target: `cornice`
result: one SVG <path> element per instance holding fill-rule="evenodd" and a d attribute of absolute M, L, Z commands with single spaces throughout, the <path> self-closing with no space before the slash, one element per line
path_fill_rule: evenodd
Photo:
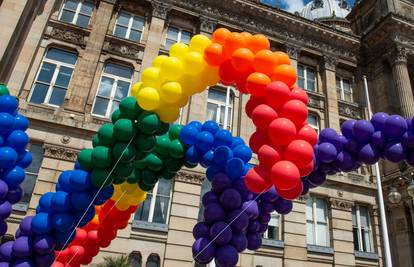
<path fill-rule="evenodd" d="M 196 173 L 184 171 L 179 171 L 176 176 L 175 179 L 177 181 L 194 184 L 201 185 L 205 178 L 201 175 Z"/>
<path fill-rule="evenodd" d="M 335 198 L 329 198 L 329 202 L 332 209 L 335 209 L 347 211 L 352 211 L 352 207 L 354 206 L 354 203 L 351 201 L 343 199 Z"/>
<path fill-rule="evenodd" d="M 72 161 L 72 162 L 76 161 L 77 156 L 79 152 L 78 150 L 71 149 L 64 147 L 49 144 L 45 144 L 44 147 L 44 156 L 47 157 L 61 160 Z"/>

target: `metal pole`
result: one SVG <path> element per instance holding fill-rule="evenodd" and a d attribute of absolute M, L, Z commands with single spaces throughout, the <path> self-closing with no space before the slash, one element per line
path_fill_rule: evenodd
<path fill-rule="evenodd" d="M 375 165 L 375 169 L 377 186 L 380 214 L 381 224 L 383 239 L 383 243 L 385 255 L 385 266 L 392 267 L 392 262 L 390 248 L 388 232 L 386 217 L 382 187 L 380 172 L 379 165 L 378 161 Z M 364 82 L 365 92 L 367 104 L 369 120 L 372 118 L 372 113 L 370 101 L 366 76 L 363 76 Z"/>

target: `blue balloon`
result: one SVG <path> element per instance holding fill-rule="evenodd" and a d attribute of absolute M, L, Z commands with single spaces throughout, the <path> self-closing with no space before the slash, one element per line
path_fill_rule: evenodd
<path fill-rule="evenodd" d="M 71 187 L 70 178 L 73 171 L 68 170 L 66 171 L 62 172 L 59 177 L 58 182 L 59 188 L 60 190 L 55 190 L 58 191 L 72 192 Z M 57 187 L 55 188 L 57 189 Z"/>
<path fill-rule="evenodd" d="M 202 131 L 202 126 L 201 122 L 197 121 L 193 121 L 188 124 L 189 125 L 190 125 L 196 128 L 198 132 L 199 131 Z"/>
<path fill-rule="evenodd" d="M 91 185 L 90 179 L 89 172 L 82 170 L 75 170 L 71 172 L 69 183 L 70 181 L 70 186 L 71 190 L 76 191 L 83 191 L 89 188 Z"/>
<path fill-rule="evenodd" d="M 220 130 L 219 126 L 216 121 L 210 120 L 204 123 L 201 128 L 201 131 L 207 131 L 213 134 Z"/>
<path fill-rule="evenodd" d="M 56 191 L 52 198 L 52 209 L 58 212 L 62 212 L 70 210 L 72 208 L 71 203 L 71 197 L 69 193 L 62 191 Z"/>
<path fill-rule="evenodd" d="M 29 138 L 27 134 L 23 131 L 19 130 L 15 130 L 9 134 L 5 141 L 5 145 L 11 147 L 17 151 L 20 151 L 26 147 L 29 141 Z"/>
<path fill-rule="evenodd" d="M 243 174 L 244 175 L 246 175 L 248 171 L 254 167 L 252 164 L 251 164 L 248 163 L 244 165 Z"/>
<path fill-rule="evenodd" d="M 244 145 L 240 145 L 231 149 L 233 149 L 234 158 L 235 157 L 237 157 L 241 159 L 246 163 L 247 163 L 251 160 L 252 156 L 252 152 L 250 148 L 248 146 Z"/>
<path fill-rule="evenodd" d="M 203 132 L 198 133 L 196 137 L 196 141 L 195 145 L 199 150 L 204 152 L 210 150 L 215 140 L 213 135 L 209 132 L 205 131 L 201 131 Z"/>
<path fill-rule="evenodd" d="M 79 221 L 82 223 L 86 223 L 86 224 L 92 220 L 95 215 L 95 209 L 92 205 L 86 212 L 84 216 L 84 211 L 80 211 L 75 213 L 74 215 L 75 221 L 75 223 L 78 223 Z"/>
<path fill-rule="evenodd" d="M 241 145 L 245 145 L 245 144 L 244 140 L 240 137 L 236 136 L 238 137 L 233 137 L 232 140 L 231 148 L 233 149 L 238 146 Z"/>
<path fill-rule="evenodd" d="M 215 164 L 213 164 L 209 166 L 206 171 L 206 176 L 209 181 L 212 181 L 215 176 L 223 170 L 222 166 Z"/>
<path fill-rule="evenodd" d="M 16 186 L 18 187 L 10 188 L 9 189 L 7 196 L 7 202 L 8 200 L 11 204 L 15 204 L 19 202 L 23 197 L 23 191 L 21 187 L 20 186 Z"/>
<path fill-rule="evenodd" d="M 209 167 L 214 161 L 214 154 L 213 150 L 207 150 L 209 151 L 205 152 L 200 162 L 201 166 L 203 166 L 205 168 Z"/>
<path fill-rule="evenodd" d="M 221 129 L 223 130 L 219 130 L 214 136 L 214 147 L 223 146 L 223 145 L 226 146 L 231 147 L 233 138 L 230 132 L 230 131 Z"/>
<path fill-rule="evenodd" d="M 199 130 L 195 127 L 191 125 L 187 125 L 183 127 L 180 132 L 179 137 L 182 142 L 188 146 L 191 146 L 195 144 L 197 139 L 197 135 L 199 132 Z"/>
<path fill-rule="evenodd" d="M 51 213 L 39 213 L 35 215 L 32 220 L 32 231 L 37 234 L 46 234 L 50 232 L 53 228 L 52 220 L 52 216 Z"/>
<path fill-rule="evenodd" d="M 39 206 L 41 210 L 41 211 L 50 213 L 51 212 L 53 211 L 52 204 L 52 199 L 55 193 L 51 192 L 48 192 L 44 194 L 40 197 L 39 204 Z"/>
<path fill-rule="evenodd" d="M 13 131 L 14 127 L 15 121 L 13 116 L 7 113 L 0 113 L 0 135 L 6 135 Z"/>
<path fill-rule="evenodd" d="M 0 134 L 0 146 L 1 148 L 4 144 L 4 139 Z"/>
<path fill-rule="evenodd" d="M 19 154 L 18 159 L 16 164 L 24 169 L 28 167 L 29 167 L 32 162 L 32 155 L 30 151 L 28 151 L 26 150 Z"/>
<path fill-rule="evenodd" d="M 0 112 L 6 112 L 4 113 L 14 114 L 16 111 L 18 107 L 18 102 L 16 97 L 9 95 L 2 95 L 4 96 L 0 96 Z"/>
<path fill-rule="evenodd" d="M 29 120 L 24 116 L 20 115 L 16 115 L 14 119 L 15 121 L 14 128 L 18 130 L 25 131 L 28 129 L 29 125 Z"/>
<path fill-rule="evenodd" d="M 114 192 L 114 188 L 113 185 L 110 185 L 105 187 L 98 193 L 94 202 L 95 205 L 100 205 L 106 202 L 107 200 L 111 198 Z M 92 194 L 96 194 L 95 191 L 96 193 L 98 189 L 94 189 L 94 193 Z M 97 204 L 100 203 L 102 203 L 101 204 Z"/>
<path fill-rule="evenodd" d="M 77 170 L 81 169 L 82 171 L 82 167 L 80 165 L 78 160 L 75 161 L 74 169 Z"/>
<path fill-rule="evenodd" d="M 233 158 L 229 160 L 228 160 L 225 166 L 225 171 L 226 173 L 233 181 L 239 179 L 243 176 L 244 168 L 244 161 L 239 158 Z"/>
<path fill-rule="evenodd" d="M 214 152 L 214 162 L 219 165 L 224 167 L 229 159 L 233 158 L 233 151 L 227 146 L 220 146 L 216 148 Z"/>
<path fill-rule="evenodd" d="M 197 164 L 200 162 L 202 155 L 203 155 L 201 151 L 198 150 L 195 146 L 191 146 L 186 152 L 185 159 L 186 162 L 189 162 L 193 164 Z"/>
<path fill-rule="evenodd" d="M 3 176 L 2 177 L 3 181 L 7 183 L 8 187 L 16 187 L 20 185 L 24 180 L 25 176 L 25 170 L 18 166 L 15 166 L 15 167 L 4 172 Z"/>
<path fill-rule="evenodd" d="M 93 197 L 90 193 L 86 192 L 73 192 L 71 195 L 71 204 L 75 210 L 83 211 L 86 210 L 93 199 Z"/>
<path fill-rule="evenodd" d="M 14 167 L 18 159 L 18 155 L 16 151 L 13 148 L 9 147 L 1 147 L 0 150 L 0 169 L 8 169 Z"/>
<path fill-rule="evenodd" d="M 70 230 L 71 231 L 63 232 L 55 231 L 54 234 L 54 238 L 58 249 L 60 244 L 61 247 L 62 246 L 66 243 L 66 245 L 70 244 L 70 243 L 75 237 L 75 235 L 76 231 Z"/>
<path fill-rule="evenodd" d="M 68 213 L 61 212 L 59 213 L 54 214 L 52 220 L 54 229 L 60 232 L 66 232 L 74 228 L 75 224 L 74 218 Z"/>

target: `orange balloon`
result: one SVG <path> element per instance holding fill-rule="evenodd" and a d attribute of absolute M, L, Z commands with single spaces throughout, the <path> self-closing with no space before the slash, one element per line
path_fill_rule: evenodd
<path fill-rule="evenodd" d="M 246 47 L 246 41 L 244 37 L 239 33 L 235 33 L 235 32 L 227 36 L 225 40 L 224 41 L 223 54 L 226 59 L 229 59 L 233 53 L 233 52 L 239 48 Z"/>
<path fill-rule="evenodd" d="M 263 73 L 267 75 L 271 76 L 274 70 L 277 66 L 278 64 L 278 60 L 276 56 L 272 51 L 268 50 L 261 50 L 256 54 L 253 62 L 253 66 L 255 70 L 255 71 Z"/>
<path fill-rule="evenodd" d="M 253 35 L 247 32 L 242 32 L 240 33 L 245 40 L 246 44 L 247 44 L 250 39 L 252 36 Z"/>
<path fill-rule="evenodd" d="M 224 43 L 224 41 L 228 35 L 232 34 L 231 33 L 228 29 L 224 28 L 220 28 L 216 30 L 215 30 L 213 34 L 212 35 L 212 42 L 217 43 L 223 45 Z"/>
<path fill-rule="evenodd" d="M 260 51 L 261 50 L 265 50 L 265 49 L 269 50 L 270 48 L 270 43 L 267 37 L 266 37 L 262 34 L 256 34 L 249 38 L 247 46 L 253 53 L 256 53 Z"/>
<path fill-rule="evenodd" d="M 252 51 L 246 48 L 240 48 L 233 52 L 231 59 L 232 66 L 238 71 L 241 72 L 246 72 L 250 70 L 252 70 L 253 62 L 255 56 Z"/>
<path fill-rule="evenodd" d="M 205 49 L 204 54 L 204 58 L 209 65 L 214 66 L 219 66 L 223 61 L 223 46 L 217 43 L 212 43 Z"/>
<path fill-rule="evenodd" d="M 280 65 L 285 64 L 290 65 L 291 61 L 290 63 L 290 59 L 288 55 L 288 54 L 285 53 L 280 51 L 276 51 L 275 53 L 274 51 L 274 54 L 277 58 L 279 66 Z"/>
<path fill-rule="evenodd" d="M 285 83 L 288 87 L 292 87 L 296 82 L 297 76 L 296 71 L 292 66 L 285 64 L 281 65 L 279 65 L 274 71 L 272 75 L 272 81 L 280 81 Z"/>
<path fill-rule="evenodd" d="M 246 84 L 246 89 L 254 96 L 261 97 L 265 95 L 265 89 L 267 85 L 271 83 L 271 79 L 265 74 L 258 72 L 254 72 L 247 77 Z"/>

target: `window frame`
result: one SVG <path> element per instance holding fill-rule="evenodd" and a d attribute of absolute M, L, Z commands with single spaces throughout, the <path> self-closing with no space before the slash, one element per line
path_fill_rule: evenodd
<path fill-rule="evenodd" d="M 181 41 L 182 36 L 182 32 L 186 32 L 190 33 L 190 39 L 193 37 L 194 33 L 194 31 L 192 31 L 185 29 L 185 28 L 173 25 L 168 25 L 166 28 L 166 30 L 164 42 L 164 46 L 165 50 L 169 51 L 170 47 L 167 48 L 167 41 L 170 40 L 175 42 L 173 43 L 180 43 Z M 178 40 L 175 40 L 168 38 L 168 33 L 170 28 L 174 28 L 178 30 L 177 39 Z"/>
<path fill-rule="evenodd" d="M 95 96 L 91 111 L 91 115 L 102 118 L 108 118 L 111 116 L 111 112 L 115 98 L 116 91 L 117 89 L 118 81 L 121 81 L 129 83 L 129 87 L 127 95 L 130 95 L 132 84 L 134 73 L 134 68 L 130 66 L 117 63 L 116 62 L 108 61 L 103 66 Z M 105 72 L 105 69 L 108 64 L 111 64 L 123 67 L 126 67 L 131 69 L 131 78 L 129 79 L 123 77 L 108 73 Z M 114 83 L 112 85 L 111 92 L 109 97 L 103 96 L 99 96 L 99 90 L 102 83 L 102 78 L 104 77 L 109 78 L 114 80 Z M 105 115 L 95 114 L 94 111 L 96 101 L 98 97 L 103 98 L 109 100 L 109 101 Z"/>
<path fill-rule="evenodd" d="M 313 243 L 309 243 L 309 241 L 308 236 L 306 241 L 308 245 L 312 245 L 324 247 L 331 247 L 330 231 L 329 214 L 329 208 L 326 199 L 321 197 L 315 196 L 309 196 L 309 198 L 307 198 L 312 200 L 312 222 L 313 226 L 312 230 L 313 234 Z M 325 218 L 325 222 L 318 221 L 317 218 L 317 199 L 321 200 L 324 202 L 326 211 Z M 322 245 L 319 245 L 317 226 L 319 224 L 324 224 L 326 227 L 326 246 Z M 306 221 L 306 228 L 310 220 L 308 220 L 306 212 L 305 211 Z M 306 205 L 307 207 L 307 202 Z"/>
<path fill-rule="evenodd" d="M 282 224 L 283 216 L 274 211 L 274 212 L 271 213 L 271 217 L 272 216 L 276 215 L 277 221 L 278 222 L 277 229 L 278 238 L 274 239 L 275 238 L 270 238 L 268 237 L 269 229 L 268 229 L 263 233 L 263 237 L 264 239 L 273 240 L 283 240 L 282 235 Z M 270 223 L 269 221 L 268 227 L 271 227 Z"/>
<path fill-rule="evenodd" d="M 210 99 L 207 95 L 207 116 L 208 114 L 208 105 L 209 103 L 217 105 L 216 116 L 215 120 L 219 126 L 223 129 L 230 130 L 232 130 L 235 99 L 234 88 L 231 86 L 222 86 L 218 85 L 220 86 L 212 86 L 208 88 L 208 92 L 210 90 L 216 90 L 214 91 L 223 93 L 223 90 L 225 90 L 226 98 L 224 105 L 223 106 L 223 102 L 219 101 L 220 100 Z M 220 120 L 221 112 L 220 112 L 222 107 L 224 107 L 224 111 L 223 126 L 220 125 Z M 227 118 L 227 125 L 225 125 L 226 123 L 226 116 Z"/>
<path fill-rule="evenodd" d="M 321 130 L 321 126 L 320 119 L 319 115 L 318 115 L 314 113 L 310 112 L 308 115 L 307 121 L 310 126 L 315 130 L 317 134 L 319 134 Z M 309 118 L 310 116 L 315 117 L 316 124 L 317 124 L 316 126 L 312 124 L 309 122 Z"/>
<path fill-rule="evenodd" d="M 118 12 L 118 16 L 117 16 L 112 34 L 117 37 L 120 38 L 128 40 L 134 42 L 138 42 L 139 44 L 142 40 L 144 33 L 146 20 L 145 16 L 138 15 L 127 11 L 123 10 Z M 115 32 L 118 26 L 126 28 L 124 27 L 126 26 L 119 24 L 118 25 L 119 18 L 122 13 L 130 15 L 126 33 L 124 37 L 121 37 L 117 35 L 115 35 Z M 140 30 L 132 27 L 134 20 L 135 17 L 139 17 L 143 19 L 143 26 Z M 139 40 L 132 40 L 130 39 L 130 35 L 132 30 L 135 30 L 141 32 Z"/>
<path fill-rule="evenodd" d="M 370 253 L 374 253 L 374 243 L 372 227 L 372 220 L 369 207 L 364 205 L 356 204 L 355 204 L 353 209 L 352 211 L 353 213 L 355 209 L 356 224 L 357 223 L 356 228 L 354 224 L 352 225 L 353 229 L 357 228 L 358 242 L 358 244 L 359 250 L 355 250 L 357 251 Z M 367 248 L 367 252 L 363 250 L 364 246 L 362 235 L 363 235 L 363 228 L 361 223 L 360 208 L 361 207 L 362 207 L 366 208 L 367 212 L 368 220 L 368 224 L 369 244 L 369 248 Z M 355 243 L 356 239 L 355 241 L 354 239 L 354 245 Z"/>
<path fill-rule="evenodd" d="M 87 0 L 77 0 L 79 1 L 76 9 L 75 12 L 72 22 L 70 22 L 62 21 L 61 18 L 63 14 L 63 11 L 66 10 L 70 12 L 74 12 L 74 11 L 69 9 L 65 9 L 65 7 L 67 0 L 65 0 L 60 10 L 58 20 L 63 22 L 66 23 L 72 24 L 82 28 L 88 28 L 90 24 L 93 13 L 93 11 L 95 8 L 95 4 L 93 1 Z M 88 2 L 92 4 L 94 7 L 91 14 L 89 15 L 90 14 L 81 13 L 81 9 L 84 2 Z M 77 24 L 78 18 L 79 18 L 79 14 L 89 17 L 88 24 L 86 27 L 81 26 Z"/>
<path fill-rule="evenodd" d="M 298 75 L 298 80 L 297 84 L 299 85 L 299 79 L 302 78 L 303 78 L 304 82 L 303 85 L 304 85 L 302 89 L 303 89 L 310 92 L 318 92 L 317 83 L 317 69 L 314 67 L 299 63 L 298 63 L 297 67 Z M 313 79 L 314 86 L 314 90 L 311 90 L 307 88 L 308 86 L 308 70 L 312 69 L 314 73 L 314 81 Z M 303 67 L 303 72 L 304 76 L 302 77 L 299 76 L 299 67 Z"/>
<path fill-rule="evenodd" d="M 336 88 L 337 94 L 340 100 L 343 101 L 351 103 L 354 103 L 354 94 L 352 86 L 352 79 L 345 78 L 340 76 L 336 76 Z M 345 80 L 349 82 L 349 91 L 351 100 L 350 101 L 345 99 L 345 89 L 343 85 Z M 339 81 L 339 85 L 340 87 L 338 89 L 338 79 Z"/>

